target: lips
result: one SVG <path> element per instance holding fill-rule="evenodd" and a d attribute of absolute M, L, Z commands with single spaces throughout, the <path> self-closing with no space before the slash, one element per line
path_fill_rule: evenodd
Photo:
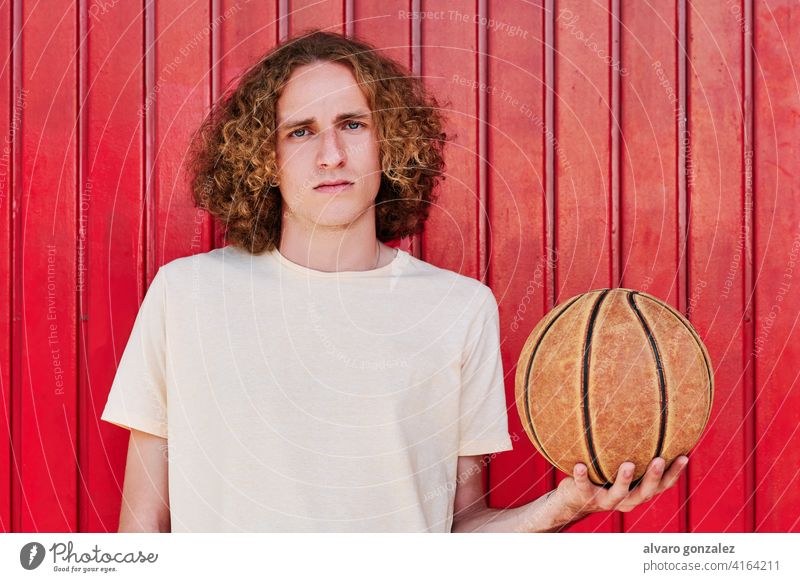
<path fill-rule="evenodd" d="M 342 191 L 352 186 L 352 182 L 340 180 L 339 181 L 335 181 L 321 184 L 314 188 L 316 191 L 326 193 L 334 194 Z"/>
<path fill-rule="evenodd" d="M 351 182 L 344 180 L 335 180 L 337 181 L 324 182 L 320 184 L 316 187 L 314 188 L 317 188 L 325 186 L 336 186 L 344 184 L 350 184 Z"/>

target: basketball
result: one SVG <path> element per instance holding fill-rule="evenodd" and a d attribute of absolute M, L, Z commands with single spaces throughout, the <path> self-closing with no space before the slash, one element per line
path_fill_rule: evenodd
<path fill-rule="evenodd" d="M 629 460 L 636 465 L 632 486 L 638 484 L 652 459 L 659 456 L 665 459 L 667 468 L 678 456 L 687 454 L 700 438 L 710 417 L 714 391 L 713 374 L 707 350 L 689 321 L 670 305 L 644 292 L 617 288 L 594 290 L 571 298 L 556 306 L 534 328 L 520 352 L 515 379 L 515 393 L 518 412 L 527 435 L 541 455 L 557 468 L 571 475 L 574 465 L 579 462 L 586 464 L 589 479 L 596 485 L 611 487 L 621 464 Z"/>

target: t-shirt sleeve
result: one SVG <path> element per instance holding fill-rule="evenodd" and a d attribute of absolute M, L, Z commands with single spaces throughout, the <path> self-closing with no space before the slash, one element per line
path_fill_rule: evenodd
<path fill-rule="evenodd" d="M 511 450 L 512 443 L 508 433 L 508 424 L 502 363 L 499 338 L 499 317 L 497 304 L 493 294 L 489 288 L 484 286 L 485 297 L 482 301 L 477 315 L 470 326 L 462 360 L 461 372 L 462 388 L 460 410 L 460 442 L 458 454 L 462 456 L 483 454 Z"/>
<path fill-rule="evenodd" d="M 135 319 L 133 327 L 116 372 L 101 419 L 123 428 L 134 429 L 167 438 L 166 357 L 166 284 L 164 271 L 162 267 L 156 274 L 145 296 Z"/>

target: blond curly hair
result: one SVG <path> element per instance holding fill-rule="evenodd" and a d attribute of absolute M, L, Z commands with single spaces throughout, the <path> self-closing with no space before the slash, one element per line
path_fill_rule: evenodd
<path fill-rule="evenodd" d="M 376 235 L 381 242 L 393 241 L 422 231 L 435 197 L 435 187 L 444 177 L 443 149 L 450 136 L 444 132 L 442 110 L 437 100 L 426 92 L 422 81 L 366 43 L 337 34 L 313 29 L 277 46 L 243 74 L 235 88 L 215 104 L 192 138 L 188 165 L 195 206 L 207 211 L 224 225 L 225 241 L 257 255 L 279 245 L 283 204 L 277 180 L 276 147 L 276 106 L 286 82 L 297 67 L 320 61 L 330 61 L 348 66 L 366 97 L 375 118 L 380 149 L 381 181 L 375 203 Z"/>

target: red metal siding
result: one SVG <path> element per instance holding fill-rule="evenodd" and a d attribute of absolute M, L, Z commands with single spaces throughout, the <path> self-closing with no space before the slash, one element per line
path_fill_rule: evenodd
<path fill-rule="evenodd" d="M 21 52 L 20 75 L 22 87 L 15 86 L 15 105 L 20 127 L 14 138 L 19 142 L 19 173 L 16 180 L 11 282 L 13 286 L 12 409 L 13 453 L 17 463 L 12 484 L 12 526 L 20 531 L 55 531 L 78 528 L 78 442 L 85 420 L 79 414 L 76 289 L 77 285 L 76 237 L 77 213 L 78 157 L 77 26 L 76 12 L 67 4 L 47 9 L 23 2 L 20 13 L 26 31 L 13 47 Z"/>
<path fill-rule="evenodd" d="M 560 300 L 596 287 L 621 286 L 646 290 L 686 312 L 708 345 L 716 373 L 717 395 L 709 426 L 678 486 L 633 512 L 594 514 L 568 531 L 799 531 L 800 401 L 798 327 L 797 259 L 800 254 L 800 192 L 797 184 L 800 90 L 792 57 L 800 48 L 794 34 L 800 12 L 792 0 L 714 2 L 681 0 L 653 3 L 619 0 L 453 1 L 437 6 L 411 0 L 376 3 L 363 0 L 293 1 L 81 2 L 50 7 L 16 1 L 0 8 L 3 68 L 0 72 L 0 129 L 6 137 L 0 164 L 0 272 L 5 282 L 0 295 L 0 390 L 4 422 L 0 439 L 0 531 L 116 531 L 128 432 L 97 421 L 143 295 L 159 264 L 221 245 L 221 229 L 191 205 L 184 168 L 187 141 L 212 102 L 230 88 L 240 73 L 284 37 L 315 26 L 364 38 L 421 76 L 447 110 L 454 141 L 448 148 L 448 175 L 424 235 L 397 243 L 432 263 L 481 279 L 493 288 L 499 304 L 512 451 L 493 456 L 487 478 L 494 507 L 518 506 L 551 490 L 562 477 L 529 444 L 515 412 L 513 379 L 518 352 L 537 321 Z M 414 8 L 441 11 L 440 18 L 408 18 Z"/>
<path fill-rule="evenodd" d="M 79 282 L 80 337 L 79 348 L 81 393 L 86 395 L 81 411 L 79 462 L 81 472 L 78 523 L 79 531 L 105 531 L 118 517 L 123 474 L 117 468 L 124 466 L 129 433 L 99 421 L 113 377 L 145 290 L 143 242 L 143 126 L 142 122 L 144 70 L 141 64 L 144 52 L 144 16 L 140 6 L 125 3 L 105 12 L 96 9 L 83 18 L 89 36 L 81 45 L 79 60 L 84 71 L 80 86 L 83 138 L 79 210 L 84 228 L 78 225 L 79 263 L 87 266 Z"/>
<path fill-rule="evenodd" d="M 740 241 L 743 248 L 748 246 L 748 237 L 744 232 L 745 223 L 743 158 L 744 136 L 743 31 L 730 12 L 707 2 L 687 6 L 688 48 L 687 96 L 689 149 L 687 157 L 688 225 L 689 232 L 687 297 L 699 297 L 690 317 L 707 346 L 714 365 L 716 386 L 715 401 L 708 427 L 692 459 L 688 474 L 691 499 L 689 526 L 692 531 L 749 531 L 752 527 L 749 442 L 749 415 L 752 402 L 747 391 L 749 360 L 745 339 L 747 326 L 744 320 L 747 290 L 745 286 L 745 248 L 738 268 L 730 276 L 727 269 Z M 723 298 L 721 293 L 730 283 L 730 292 Z"/>
<path fill-rule="evenodd" d="M 798 28 L 800 17 L 795 1 L 783 0 L 778 2 L 754 3 L 753 115 L 754 123 L 753 189 L 755 194 L 754 241 L 754 339 L 752 347 L 755 379 L 754 442 L 751 449 L 754 454 L 754 488 L 751 492 L 755 506 L 755 531 L 800 531 L 800 452 L 800 350 L 798 346 L 800 309 L 797 260 L 800 255 L 800 188 L 797 177 L 800 160 L 797 144 L 800 121 L 798 99 L 799 91 L 796 60 L 800 46 L 798 35 L 788 33 Z"/>

